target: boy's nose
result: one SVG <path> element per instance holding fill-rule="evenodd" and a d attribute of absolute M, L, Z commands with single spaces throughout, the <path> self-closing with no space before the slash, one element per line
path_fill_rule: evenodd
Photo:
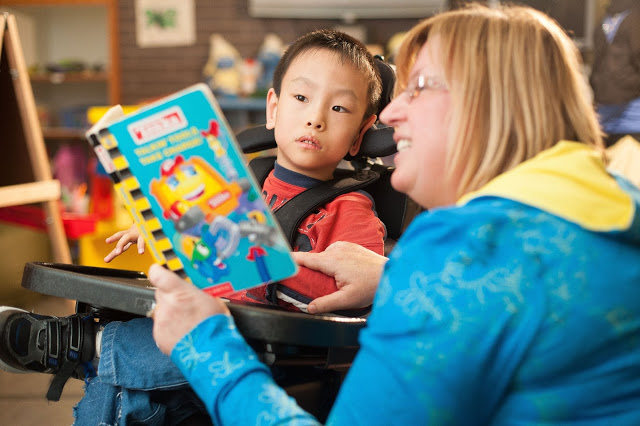
<path fill-rule="evenodd" d="M 307 120 L 306 124 L 307 128 L 312 128 L 317 131 L 324 130 L 325 126 L 325 113 L 321 105 L 316 105 L 308 111 Z"/>
<path fill-rule="evenodd" d="M 324 128 L 324 123 L 322 120 L 316 119 L 315 120 L 311 120 L 307 122 L 307 127 L 316 129 L 317 130 L 323 130 Z"/>

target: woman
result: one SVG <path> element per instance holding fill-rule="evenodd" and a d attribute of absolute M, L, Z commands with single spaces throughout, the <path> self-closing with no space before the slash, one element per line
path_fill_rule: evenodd
<path fill-rule="evenodd" d="M 640 422 L 640 223 L 635 214 L 640 204 L 639 190 L 607 173 L 602 159 L 602 140 L 596 116 L 587 97 L 576 48 L 560 28 L 542 13 L 522 7 L 487 8 L 475 6 L 431 17 L 410 30 L 397 58 L 399 92 L 380 118 L 394 128 L 399 151 L 391 184 L 430 210 L 413 221 L 387 261 L 346 244 L 335 245 L 322 254 L 296 256 L 302 264 L 336 274 L 341 293 L 353 297 L 342 306 L 365 303 L 372 289 L 360 287 L 350 273 L 355 265 L 373 275 L 384 267 L 367 326 L 360 335 L 361 347 L 330 415 L 329 422 L 344 424 L 497 424 L 582 422 L 586 423 L 635 424 Z M 215 423 L 314 422 L 275 384 L 236 330 L 223 302 L 209 299 L 171 273 L 154 264 L 148 276 L 157 288 L 154 334 L 160 349 L 171 355 L 207 407 Z M 317 311 L 337 302 L 334 295 L 316 306 Z"/>

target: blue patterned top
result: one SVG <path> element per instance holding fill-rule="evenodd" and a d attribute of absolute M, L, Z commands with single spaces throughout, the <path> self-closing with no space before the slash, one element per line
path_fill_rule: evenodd
<path fill-rule="evenodd" d="M 367 325 L 360 335 L 360 350 L 348 374 L 329 419 L 329 424 L 606 424 L 625 425 L 640 424 L 640 221 L 636 214 L 640 201 L 640 192 L 624 180 L 609 176 L 595 153 L 583 145 L 563 141 L 550 150 L 512 170 L 450 208 L 434 210 L 415 219 L 396 246 L 386 266 Z M 232 318 L 220 315 L 205 320 L 177 345 L 171 356 L 207 406 L 215 424 L 315 424 L 315 419 L 303 411 L 272 380 L 269 373 L 236 330 Z"/>

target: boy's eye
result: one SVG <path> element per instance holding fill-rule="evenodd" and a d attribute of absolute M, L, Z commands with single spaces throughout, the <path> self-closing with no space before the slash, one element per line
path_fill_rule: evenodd
<path fill-rule="evenodd" d="M 337 105 L 332 107 L 332 110 L 338 112 L 348 112 L 348 110 L 341 106 Z"/>
<path fill-rule="evenodd" d="M 306 102 L 307 100 L 307 98 L 305 96 L 301 95 L 295 95 L 294 98 L 299 101 L 302 102 Z"/>

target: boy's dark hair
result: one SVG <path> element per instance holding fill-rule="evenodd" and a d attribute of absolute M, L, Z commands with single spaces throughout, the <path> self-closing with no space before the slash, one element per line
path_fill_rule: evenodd
<path fill-rule="evenodd" d="M 368 92 L 367 107 L 363 118 L 376 114 L 382 90 L 381 78 L 373 57 L 362 42 L 344 33 L 333 30 L 324 29 L 311 32 L 299 38 L 291 45 L 287 49 L 281 58 L 275 69 L 273 79 L 273 86 L 275 93 L 279 98 L 283 78 L 294 59 L 306 51 L 325 49 L 339 54 L 343 62 L 349 63 L 362 73 L 369 83 Z"/>

